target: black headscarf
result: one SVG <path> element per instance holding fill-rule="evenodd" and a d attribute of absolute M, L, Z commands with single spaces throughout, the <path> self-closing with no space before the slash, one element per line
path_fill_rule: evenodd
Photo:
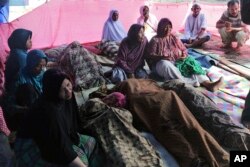
<path fill-rule="evenodd" d="M 172 22 L 167 18 L 162 18 L 158 24 L 157 31 L 157 36 L 160 37 L 164 37 L 165 35 L 165 29 L 167 25 L 171 25 L 172 27 Z"/>
<path fill-rule="evenodd" d="M 11 50 L 14 49 L 22 49 L 27 50 L 26 43 L 29 37 L 32 37 L 32 32 L 30 30 L 22 29 L 17 29 L 13 31 L 11 35 L 8 39 L 8 43 L 9 47 Z"/>
<path fill-rule="evenodd" d="M 43 84 L 43 94 L 35 103 L 32 107 L 26 119 L 27 119 L 19 132 L 19 137 L 26 137 L 28 133 L 33 138 L 38 146 L 42 157 L 49 162 L 59 164 L 66 165 L 73 161 L 77 156 L 76 152 L 73 149 L 72 145 L 79 145 L 79 138 L 78 134 L 80 126 L 79 125 L 79 115 L 77 106 L 74 98 L 67 100 L 59 99 L 59 94 L 60 88 L 64 79 L 69 77 L 65 73 L 57 69 L 49 69 L 44 73 Z"/>
<path fill-rule="evenodd" d="M 138 35 L 141 29 L 145 27 L 139 24 L 134 24 L 132 25 L 131 26 L 128 32 L 127 38 L 129 42 L 130 45 L 133 45 L 140 42 L 138 40 Z"/>
<path fill-rule="evenodd" d="M 62 72 L 61 70 L 55 69 L 48 69 L 44 74 L 42 82 L 43 86 L 43 95 L 45 99 L 51 100 L 55 102 L 56 101 L 60 101 L 59 96 L 60 87 L 61 87 L 63 81 L 66 79 L 70 80 L 66 73 Z"/>

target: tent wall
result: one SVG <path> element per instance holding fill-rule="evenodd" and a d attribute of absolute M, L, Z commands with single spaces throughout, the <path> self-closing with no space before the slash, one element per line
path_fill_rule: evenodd
<path fill-rule="evenodd" d="M 7 24 L 0 24 L 0 41 L 2 44 L 0 47 L 0 54 L 2 55 L 9 50 L 7 43 L 8 38 L 14 29 L 19 28 L 25 28 L 33 31 L 32 39 L 33 43 L 33 48 L 45 48 L 52 47 L 71 42 L 76 40 L 82 43 L 87 42 L 100 40 L 102 33 L 103 25 L 107 18 L 111 9 L 117 9 L 120 14 L 119 18 L 127 30 L 131 24 L 136 23 L 136 21 L 139 16 L 139 10 L 140 6 L 149 2 L 145 0 L 50 0 L 49 2 L 42 5 L 31 12 Z M 175 31 L 182 28 L 185 18 L 190 11 L 191 5 L 187 3 L 159 3 L 149 4 L 152 12 L 156 15 L 159 20 L 163 17 L 167 17 L 172 20 Z M 207 16 L 213 16 L 208 18 L 208 23 L 209 27 L 214 27 L 216 21 L 220 16 L 222 12 L 226 9 L 225 5 L 221 6 L 215 5 L 203 5 L 202 10 Z"/>

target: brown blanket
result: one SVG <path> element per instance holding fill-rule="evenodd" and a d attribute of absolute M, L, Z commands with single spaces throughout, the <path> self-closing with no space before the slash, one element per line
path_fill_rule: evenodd
<path fill-rule="evenodd" d="M 182 167 L 196 166 L 198 160 L 205 160 L 204 164 L 208 164 L 212 167 L 219 167 L 228 166 L 229 162 L 229 155 L 208 132 L 204 130 L 176 93 L 172 91 L 166 91 L 155 85 L 155 83 L 149 80 L 138 80 L 132 79 L 121 83 L 115 90 L 119 90 L 127 95 L 129 109 L 132 113 L 135 120 L 139 119 L 143 124 L 159 141 L 176 159 Z"/>

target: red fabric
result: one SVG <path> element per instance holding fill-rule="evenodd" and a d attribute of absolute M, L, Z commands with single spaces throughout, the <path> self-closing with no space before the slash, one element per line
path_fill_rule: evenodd
<path fill-rule="evenodd" d="M 64 0 L 50 0 L 49 2 L 44 4 L 25 15 L 7 24 L 0 24 L 0 56 L 6 56 L 6 52 L 9 51 L 7 40 L 14 29 L 19 28 L 25 28 L 31 30 L 33 33 L 32 39 L 33 43 L 33 49 L 50 48 L 64 44 L 68 44 L 76 40 L 82 43 L 93 41 L 99 41 L 101 38 L 103 25 L 109 14 L 110 9 L 117 9 L 120 15 L 119 18 L 127 31 L 131 24 L 135 23 L 140 14 L 139 10 L 141 5 L 149 2 L 146 0 L 73 0 L 68 1 Z M 191 5 L 188 3 L 155 3 L 149 5 L 151 11 L 159 20 L 163 17 L 167 17 L 172 21 L 175 31 L 180 30 L 183 26 L 185 18 L 190 11 Z M 215 23 L 220 17 L 222 13 L 226 8 L 226 5 L 217 5 L 203 4 L 201 11 L 206 14 L 208 22 L 208 26 L 217 32 L 215 28 Z"/>

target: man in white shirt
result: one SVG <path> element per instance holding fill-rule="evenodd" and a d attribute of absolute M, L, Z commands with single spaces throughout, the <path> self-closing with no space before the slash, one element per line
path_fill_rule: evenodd
<path fill-rule="evenodd" d="M 211 39 L 211 34 L 206 31 L 206 20 L 205 15 L 200 13 L 201 9 L 200 5 L 196 4 L 194 4 L 191 9 L 192 13 L 187 17 L 185 25 L 184 34 L 184 35 L 181 40 L 187 48 L 188 47 L 197 47 L 202 46 L 203 42 L 204 43 Z"/>

